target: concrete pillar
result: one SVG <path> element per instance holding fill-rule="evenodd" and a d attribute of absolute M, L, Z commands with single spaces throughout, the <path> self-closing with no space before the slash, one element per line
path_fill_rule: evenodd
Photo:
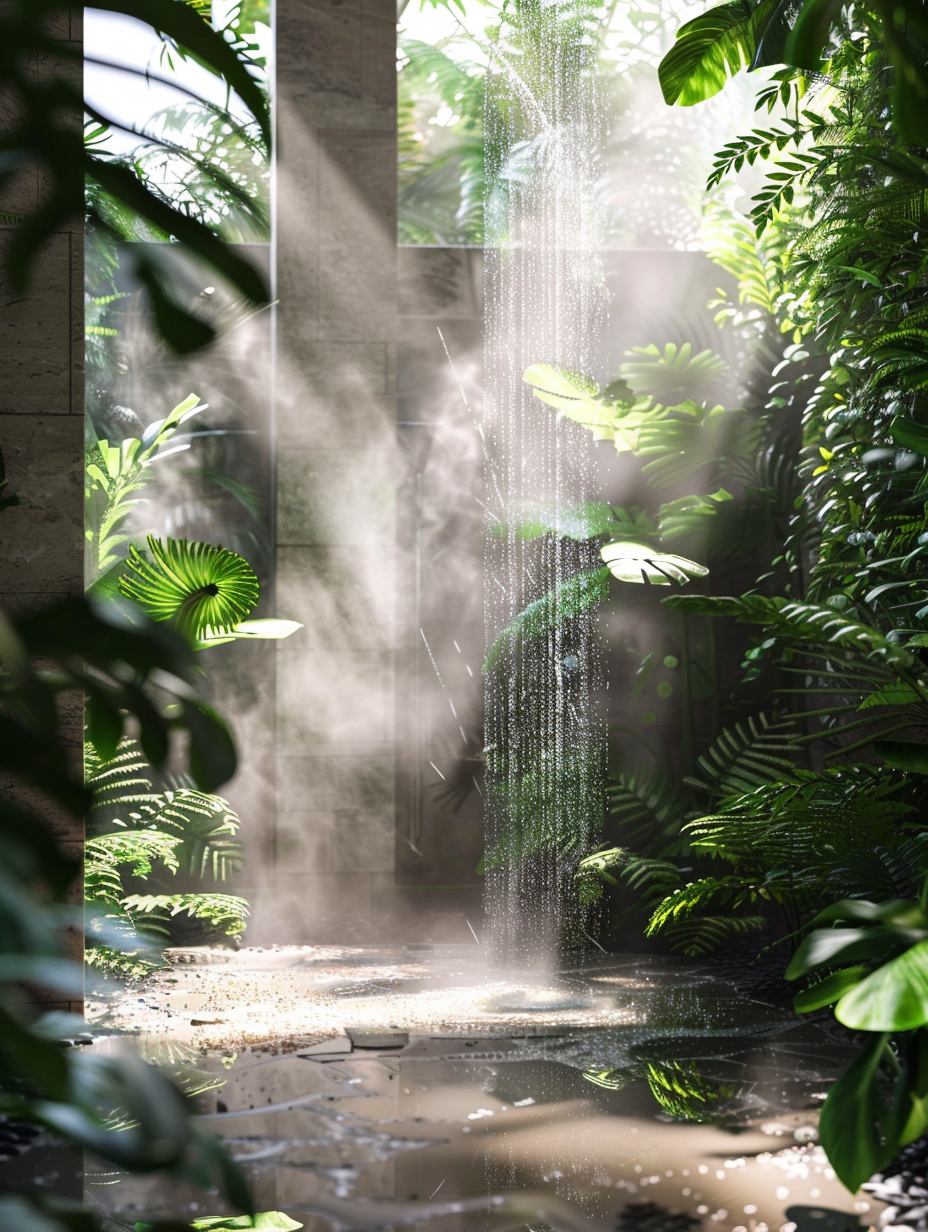
<path fill-rule="evenodd" d="M 278 646 L 277 758 L 278 812 L 273 902 L 259 906 L 257 924 L 277 940 L 370 939 L 372 922 L 391 909 L 395 875 L 394 591 L 397 464 L 395 396 L 396 296 L 396 135 L 395 6 L 392 0 L 277 0 L 278 205 L 277 220 L 278 328 L 277 379 L 277 610 L 304 622 L 306 630 Z"/>

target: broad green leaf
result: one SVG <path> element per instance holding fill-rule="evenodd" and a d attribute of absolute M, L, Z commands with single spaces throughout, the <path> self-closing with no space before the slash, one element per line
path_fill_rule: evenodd
<path fill-rule="evenodd" d="M 819 967 L 886 959 L 899 950 L 926 939 L 926 930 L 898 928 L 892 925 L 875 928 L 844 928 L 816 930 L 806 938 L 793 957 L 786 971 L 786 979 L 795 979 Z"/>
<path fill-rule="evenodd" d="M 760 0 L 759 5 L 746 0 L 732 0 L 727 3 L 711 9 L 685 24 L 677 31 L 676 42 L 660 63 L 658 73 L 665 101 L 670 105 L 691 106 L 712 97 L 724 87 L 729 78 L 751 63 L 757 49 L 758 28 L 771 16 L 776 6 L 775 0 Z"/>
<path fill-rule="evenodd" d="M 807 1013 L 832 1004 L 860 982 L 870 971 L 870 967 L 858 965 L 833 973 L 812 987 L 797 994 L 792 1002 L 797 1013 Z"/>
<path fill-rule="evenodd" d="M 706 576 L 709 572 L 706 567 L 680 556 L 664 553 L 639 543 L 616 541 L 603 546 L 600 554 L 612 574 L 620 581 L 658 585 L 685 584 L 692 579 Z"/>
<path fill-rule="evenodd" d="M 928 1024 L 928 941 L 922 941 L 896 958 L 880 967 L 841 998 L 835 1009 L 836 1019 L 852 1029 L 868 1031 L 905 1031 Z"/>
<path fill-rule="evenodd" d="M 900 416 L 896 416 L 890 425 L 890 434 L 895 444 L 912 450 L 928 458 L 928 427 L 913 420 Z"/>
<path fill-rule="evenodd" d="M 880 740 L 873 743 L 874 751 L 892 768 L 928 775 L 928 745 L 912 741 Z"/>
<path fill-rule="evenodd" d="M 537 396 L 556 408 L 569 411 L 577 402 L 595 399 L 599 393 L 599 387 L 591 378 L 548 364 L 535 364 L 526 369 L 522 379 L 532 387 Z"/>
<path fill-rule="evenodd" d="M 820 61 L 829 37 L 832 24 L 838 16 L 842 8 L 842 0 L 806 0 L 801 6 L 787 43 L 788 62 L 796 67 L 815 70 L 820 68 Z"/>
<path fill-rule="evenodd" d="M 889 1106 L 884 1102 L 879 1085 L 879 1068 L 888 1044 L 888 1037 L 883 1033 L 872 1038 L 858 1057 L 833 1083 L 821 1111 L 819 1125 L 820 1138 L 831 1165 L 842 1182 L 852 1192 L 895 1157 L 899 1148 L 899 1135 L 903 1118 L 897 1097 Z"/>
<path fill-rule="evenodd" d="M 879 279 L 869 271 L 855 266 L 839 266 L 839 268 L 854 275 L 862 281 L 879 289 L 882 285 Z"/>
<path fill-rule="evenodd" d="M 838 921 L 844 921 L 891 924 L 901 928 L 928 928 L 928 919 L 916 901 L 911 899 L 892 899 L 877 903 L 861 899 L 846 899 L 829 905 L 816 915 L 811 922 L 812 928 Z"/>
<path fill-rule="evenodd" d="M 234 740 L 225 722 L 209 707 L 202 703 L 198 705 L 190 701 L 183 701 L 184 720 L 190 732 L 191 740 L 189 754 L 191 774 L 197 787 L 206 792 L 213 792 L 235 774 L 237 760 Z"/>

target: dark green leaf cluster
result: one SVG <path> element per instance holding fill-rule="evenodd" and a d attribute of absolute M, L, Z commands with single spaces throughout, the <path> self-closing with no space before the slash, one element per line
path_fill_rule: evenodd
<path fill-rule="evenodd" d="M 3 158 L 0 186 L 6 184 L 22 167 L 37 164 L 42 170 L 43 196 L 36 208 L 19 217 L 5 259 L 11 287 L 22 292 L 29 281 L 36 258 L 49 236 L 81 213 L 85 178 L 92 184 L 88 220 L 93 227 L 115 239 L 126 238 L 125 219 L 140 218 L 157 233 L 183 243 L 251 303 L 265 304 L 269 293 L 258 270 L 219 239 L 212 226 L 154 192 L 137 169 L 105 156 L 93 139 L 85 146 L 79 118 L 85 110 L 100 129 L 112 126 L 109 119 L 84 102 L 79 85 L 79 54 L 72 45 L 51 35 L 56 19 L 69 20 L 70 9 L 58 0 L 14 0 L 0 15 L 0 73 L 10 104 L 11 122 L 4 127 L 0 148 Z M 154 27 L 181 54 L 193 57 L 227 82 L 253 113 L 265 149 L 270 144 L 270 120 L 266 100 L 251 71 L 244 47 L 234 48 L 189 5 L 171 0 L 104 0 L 98 8 L 129 13 Z M 163 337 L 177 352 L 191 351 L 214 337 L 213 328 L 182 305 L 170 287 L 166 269 L 154 251 L 136 251 L 133 256 L 135 277 L 148 290 L 156 323 Z M 248 192 L 200 159 L 196 173 L 211 176 L 217 190 L 231 194 L 246 211 L 256 208 Z M 47 67 L 45 73 L 34 72 L 37 62 Z"/>
<path fill-rule="evenodd" d="M 73 905 L 72 885 L 80 869 L 55 836 L 64 815 L 79 820 L 90 796 L 68 748 L 61 724 L 61 700 L 87 690 L 106 720 L 90 726 L 103 755 L 127 712 L 135 717 L 146 756 L 157 766 L 165 764 L 170 730 L 183 729 L 191 742 L 191 771 L 203 789 L 212 789 L 230 776 L 236 763 L 229 733 L 197 695 L 193 652 L 176 633 L 150 623 L 140 612 L 112 603 L 102 610 L 73 599 L 14 621 L 0 615 L 0 762 L 10 779 L 0 803 L 0 1112 L 10 1119 L 37 1125 L 122 1168 L 142 1172 L 165 1171 L 179 1181 L 218 1190 L 240 1210 L 254 1209 L 245 1180 L 216 1140 L 192 1119 L 184 1096 L 161 1072 L 132 1055 L 98 1056 L 93 1048 L 68 1047 L 69 1038 L 84 1029 L 83 1019 L 52 1013 L 37 1016 L 23 985 L 67 999 L 82 998 L 84 971 L 66 952 L 67 929 L 83 928 L 82 912 Z M 99 1225 L 91 1213 L 30 1194 L 0 1194 L 0 1221 L 2 1225 L 96 1232 Z"/>

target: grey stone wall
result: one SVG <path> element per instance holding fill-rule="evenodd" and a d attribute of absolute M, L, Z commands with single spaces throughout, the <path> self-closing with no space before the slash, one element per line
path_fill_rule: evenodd
<path fill-rule="evenodd" d="M 278 323 L 277 378 L 277 610 L 304 622 L 305 630 L 277 647 L 277 821 L 272 895 L 256 906 L 255 935 L 308 941 L 332 931 L 349 940 L 353 921 L 370 921 L 390 910 L 394 891 L 395 769 L 394 685 L 396 252 L 396 145 L 395 6 L 392 0 L 278 0 L 277 13 L 278 203 L 277 227 Z"/>
<path fill-rule="evenodd" d="M 0 338 L 3 342 L 0 369 L 0 437 L 10 491 L 19 495 L 20 505 L 0 512 L 0 603 L 8 612 L 19 613 L 60 597 L 83 594 L 83 221 L 78 215 L 49 241 L 39 259 L 32 282 L 25 294 L 14 293 L 0 275 Z M 24 168 L 0 198 L 0 212 L 27 212 L 42 199 L 42 174 L 35 166 Z M 58 21 L 51 33 L 74 48 L 80 49 L 82 10 L 77 7 Z M 75 700 L 64 715 L 64 736 L 76 759 L 81 756 L 82 708 Z M 83 841 L 83 826 L 62 815 L 56 824 L 61 842 L 79 855 Z M 11 101 L 0 96 L 0 125 L 12 121 Z M 11 241 L 12 229 L 0 226 L 0 251 Z M 38 76 L 49 71 L 49 65 L 34 63 L 31 70 Z"/>

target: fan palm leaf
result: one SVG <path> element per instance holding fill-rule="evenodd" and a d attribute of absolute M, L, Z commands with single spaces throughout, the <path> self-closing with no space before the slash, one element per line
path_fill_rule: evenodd
<path fill-rule="evenodd" d="M 211 634 L 228 634 L 247 617 L 259 600 L 259 584 L 255 572 L 241 556 L 219 546 L 182 539 L 159 540 L 149 535 L 147 553 L 133 545 L 130 550 L 126 573 L 119 581 L 120 592 L 139 604 L 153 620 L 171 622 L 195 643 L 200 643 Z"/>

